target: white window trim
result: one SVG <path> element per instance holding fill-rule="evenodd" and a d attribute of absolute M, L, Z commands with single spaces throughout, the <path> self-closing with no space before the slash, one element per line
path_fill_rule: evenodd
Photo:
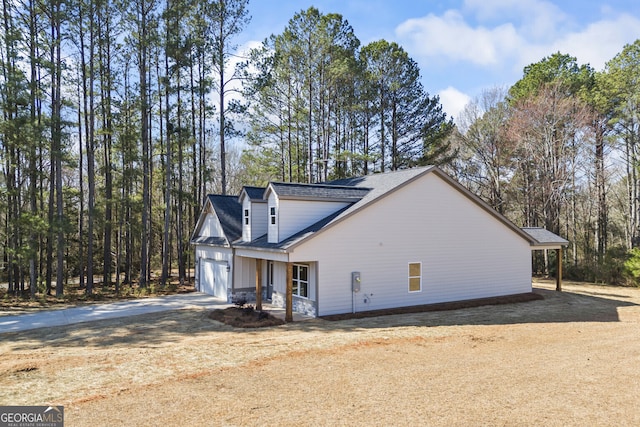
<path fill-rule="evenodd" d="M 408 293 L 418 293 L 422 292 L 423 285 L 422 278 L 422 262 L 414 261 L 416 262 L 409 262 L 407 266 L 408 266 L 408 278 L 407 285 Z M 410 271 L 410 268 L 411 264 L 419 264 L 420 268 L 420 275 L 418 276 L 411 276 L 409 275 Z M 414 278 L 419 278 L 420 280 L 420 286 L 419 290 L 411 290 L 411 279 Z"/>
<path fill-rule="evenodd" d="M 309 288 L 310 282 L 309 278 L 310 270 L 310 266 L 306 264 L 294 264 L 293 266 L 295 271 L 295 267 L 299 267 L 298 268 L 302 267 L 307 269 L 307 279 L 306 281 L 302 281 L 298 278 L 297 280 L 294 273 L 293 272 L 292 283 L 292 289 L 293 287 L 293 282 L 298 282 L 298 293 L 293 293 L 293 296 L 300 298 L 307 299 L 309 299 L 310 290 Z M 304 296 L 299 294 L 300 288 L 299 284 L 301 283 L 306 283 L 307 292 L 307 296 Z"/>
<path fill-rule="evenodd" d="M 270 226 L 274 226 L 277 225 L 276 217 L 277 215 L 277 211 L 275 206 L 270 206 L 269 209 L 269 224 Z"/>

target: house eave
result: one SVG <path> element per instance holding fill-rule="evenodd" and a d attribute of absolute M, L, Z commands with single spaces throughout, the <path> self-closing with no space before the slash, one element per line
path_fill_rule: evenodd
<path fill-rule="evenodd" d="M 315 197 L 311 196 L 307 197 L 301 196 L 293 196 L 289 195 L 281 196 L 279 194 L 278 198 L 281 200 L 286 200 L 307 201 L 314 202 L 318 201 L 327 202 L 352 203 L 358 202 L 362 198 L 337 198 Z"/>

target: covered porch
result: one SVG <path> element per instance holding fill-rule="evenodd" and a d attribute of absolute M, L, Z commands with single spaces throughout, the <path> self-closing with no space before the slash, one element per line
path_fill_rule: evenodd
<path fill-rule="evenodd" d="M 256 310 L 261 310 L 265 307 L 279 308 L 283 310 L 285 321 L 290 322 L 295 320 L 294 313 L 298 313 L 307 317 L 317 317 L 317 275 L 318 267 L 317 262 L 293 262 L 289 260 L 289 254 L 282 251 L 258 250 L 245 248 L 237 250 L 236 255 L 237 264 L 240 268 L 238 274 L 244 290 L 252 289 L 251 294 L 255 294 Z"/>
<path fill-rule="evenodd" d="M 562 291 L 562 266 L 563 250 L 569 243 L 567 240 L 550 231 L 540 227 L 523 227 L 522 229 L 531 239 L 531 251 L 543 251 L 554 250 L 556 253 L 556 291 Z"/>

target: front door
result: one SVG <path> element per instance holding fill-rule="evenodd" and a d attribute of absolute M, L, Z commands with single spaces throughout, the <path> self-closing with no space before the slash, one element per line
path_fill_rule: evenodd
<path fill-rule="evenodd" d="M 272 297 L 274 278 L 274 265 L 273 261 L 268 261 L 267 266 L 267 271 L 266 292 L 266 299 L 271 301 Z"/>

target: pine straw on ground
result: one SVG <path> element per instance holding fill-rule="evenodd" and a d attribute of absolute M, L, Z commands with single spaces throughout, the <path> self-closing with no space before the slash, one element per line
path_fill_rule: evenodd
<path fill-rule="evenodd" d="M 208 318 L 232 326 L 242 328 L 257 328 L 281 325 L 285 323 L 282 319 L 276 317 L 264 311 L 256 311 L 253 306 L 248 306 L 244 307 L 229 307 L 225 309 L 218 309 L 209 313 Z"/>
<path fill-rule="evenodd" d="M 523 303 L 335 321 L 315 320 L 259 329 L 238 329 L 207 318 L 209 310 L 191 309 L 62 327 L 0 335 L 0 403 L 7 405 L 63 404 L 68 426 L 203 425 L 531 425 L 640 425 L 640 410 L 636 402 L 640 391 L 640 289 L 565 284 L 563 293 L 555 293 L 550 281 L 537 290 L 545 299 Z"/>

